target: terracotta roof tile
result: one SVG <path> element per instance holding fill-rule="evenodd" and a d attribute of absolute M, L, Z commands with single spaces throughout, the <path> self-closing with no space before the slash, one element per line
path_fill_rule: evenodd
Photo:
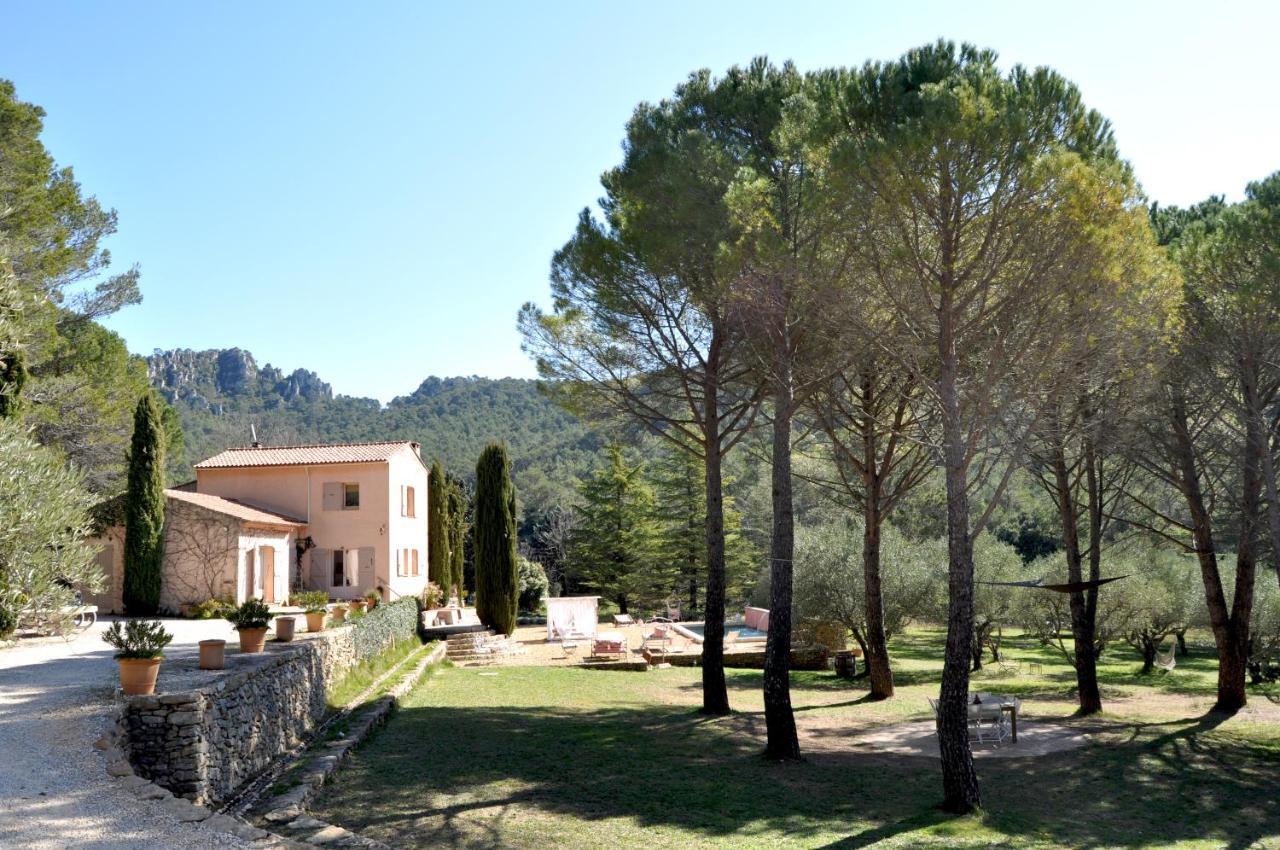
<path fill-rule="evenodd" d="M 165 495 L 170 499 L 190 504 L 235 518 L 244 522 L 266 525 L 278 525 L 297 526 L 306 524 L 305 520 L 263 510 L 240 502 L 223 498 L 209 494 L 172 489 L 165 489 Z"/>
<path fill-rule="evenodd" d="M 384 442 L 273 447 L 249 447 L 229 449 L 195 464 L 196 469 L 349 463 L 381 462 L 404 450 L 411 450 L 417 445 L 409 441 L 390 441 Z"/>

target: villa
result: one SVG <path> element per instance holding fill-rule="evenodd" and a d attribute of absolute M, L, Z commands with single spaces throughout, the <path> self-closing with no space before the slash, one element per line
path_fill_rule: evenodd
<path fill-rule="evenodd" d="M 293 588 L 325 590 L 334 599 L 354 599 L 374 592 L 386 601 L 419 594 L 427 582 L 427 470 L 415 441 L 276 447 L 254 446 L 229 449 L 195 464 L 196 480 L 166 491 L 165 553 L 162 570 L 161 609 L 174 612 L 212 598 L 242 601 L 257 596 L 270 603 L 284 603 Z M 92 600 L 106 612 L 123 612 L 123 526 L 116 525 L 101 532 L 99 561 L 109 578 L 107 589 Z"/>

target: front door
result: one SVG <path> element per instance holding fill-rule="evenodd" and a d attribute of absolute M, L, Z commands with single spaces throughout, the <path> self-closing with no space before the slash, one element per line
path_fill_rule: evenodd
<path fill-rule="evenodd" d="M 275 583 L 274 566 L 274 549 L 270 547 L 259 547 L 263 586 L 263 601 L 269 603 L 275 602 L 274 587 Z"/>

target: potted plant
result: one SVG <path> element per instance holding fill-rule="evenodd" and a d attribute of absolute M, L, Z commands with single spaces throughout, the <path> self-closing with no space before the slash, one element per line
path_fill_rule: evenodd
<path fill-rule="evenodd" d="M 379 594 L 375 591 L 370 591 L 364 596 L 367 604 L 367 610 L 371 611 L 377 608 L 381 601 Z"/>
<path fill-rule="evenodd" d="M 345 621 L 347 610 L 347 605 L 340 602 L 332 608 L 333 619 L 335 623 L 339 624 Z"/>
<path fill-rule="evenodd" d="M 318 632 L 323 630 L 328 609 L 328 594 L 323 591 L 305 591 L 294 595 L 291 601 L 293 605 L 303 608 L 309 632 Z"/>
<path fill-rule="evenodd" d="M 267 628 L 273 616 L 265 602 L 255 597 L 246 601 L 226 615 L 227 619 L 239 633 L 240 649 L 244 654 L 263 652 Z"/>
<path fill-rule="evenodd" d="M 366 601 L 363 597 L 359 597 L 350 601 L 350 606 L 353 613 L 364 613 Z"/>
<path fill-rule="evenodd" d="M 154 693 L 159 667 L 162 660 L 164 648 L 171 643 L 173 636 L 165 630 L 159 621 L 138 619 L 124 622 L 116 621 L 103 635 L 103 640 L 116 649 L 115 657 L 119 666 L 119 674 L 123 692 L 127 695 L 148 695 Z"/>

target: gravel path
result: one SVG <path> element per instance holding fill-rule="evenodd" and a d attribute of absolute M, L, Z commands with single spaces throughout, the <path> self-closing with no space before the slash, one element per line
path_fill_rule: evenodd
<path fill-rule="evenodd" d="M 70 641 L 55 639 L 0 649 L 0 847 L 39 850 L 55 848 L 246 848 L 254 845 L 207 827 L 180 822 L 165 812 L 160 803 L 140 799 L 117 780 L 107 776 L 102 756 L 92 745 L 105 728 L 118 677 L 110 648 L 99 638 L 107 623 L 102 622 Z M 176 637 L 166 653 L 169 659 L 196 654 L 198 640 L 210 637 L 232 638 L 233 634 L 225 621 L 169 620 L 165 625 Z"/>

